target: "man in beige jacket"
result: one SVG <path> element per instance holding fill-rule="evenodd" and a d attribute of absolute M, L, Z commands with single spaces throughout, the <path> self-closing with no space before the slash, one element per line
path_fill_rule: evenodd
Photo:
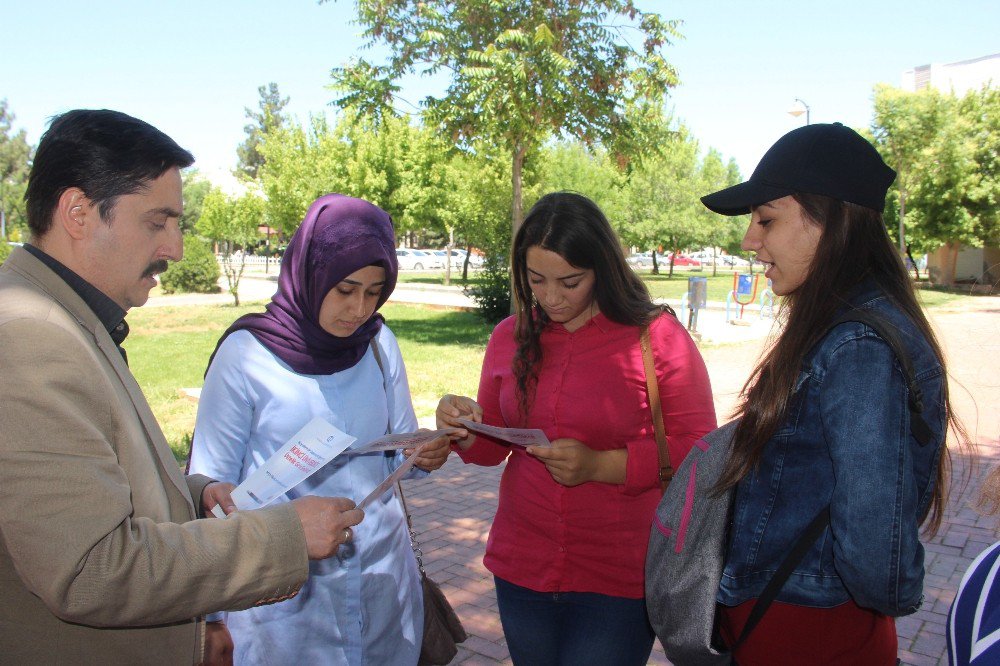
<path fill-rule="evenodd" d="M 182 256 L 180 168 L 191 165 L 193 157 L 160 131 L 141 121 L 113 111 L 72 111 L 56 118 L 41 140 L 33 164 L 26 196 L 31 244 L 15 249 L 0 270 L 0 617 L 0 661 L 7 663 L 145 663 L 188 664 L 202 661 L 204 613 L 274 602 L 295 594 L 308 575 L 308 560 L 333 556 L 363 516 L 349 499 L 308 497 L 260 510 L 235 512 L 226 519 L 201 519 L 218 503 L 231 511 L 230 486 L 204 477 L 182 475 L 140 389 L 129 370 L 121 344 L 128 330 L 124 317 L 129 308 L 144 304 L 159 272 Z"/>

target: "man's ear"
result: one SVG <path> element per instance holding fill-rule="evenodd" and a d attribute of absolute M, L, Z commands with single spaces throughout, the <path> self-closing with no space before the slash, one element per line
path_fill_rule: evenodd
<path fill-rule="evenodd" d="M 66 189 L 60 196 L 54 211 L 53 226 L 62 227 L 73 240 L 82 240 L 86 235 L 87 223 L 90 217 L 99 216 L 98 207 L 90 201 L 81 189 L 74 187 Z"/>

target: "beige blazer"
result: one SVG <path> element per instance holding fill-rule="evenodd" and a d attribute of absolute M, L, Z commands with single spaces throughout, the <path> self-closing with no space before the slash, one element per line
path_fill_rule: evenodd
<path fill-rule="evenodd" d="M 242 512 L 226 519 L 197 519 L 196 507 L 208 478 L 183 476 L 140 389 L 99 319 L 68 285 L 27 251 L 17 247 L 0 269 L 0 600 L 0 661 L 5 663 L 74 664 L 189 664 L 200 660 L 203 647 L 201 615 L 221 609 L 240 609 L 285 598 L 298 592 L 308 573 L 304 535 L 293 506 L 287 503 L 263 510 Z"/>

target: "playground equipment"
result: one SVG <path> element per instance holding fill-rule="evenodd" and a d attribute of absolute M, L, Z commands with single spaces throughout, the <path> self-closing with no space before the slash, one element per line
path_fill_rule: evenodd
<path fill-rule="evenodd" d="M 743 323 L 742 319 L 745 306 L 751 303 L 756 299 L 757 295 L 760 274 L 747 273 L 743 274 L 734 273 L 733 278 L 733 289 L 727 294 L 726 305 L 726 323 Z M 740 307 L 734 320 L 731 313 L 734 303 Z"/>

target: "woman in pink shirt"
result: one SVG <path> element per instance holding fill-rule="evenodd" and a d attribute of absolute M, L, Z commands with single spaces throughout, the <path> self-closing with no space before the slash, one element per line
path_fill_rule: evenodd
<path fill-rule="evenodd" d="M 517 313 L 500 323 L 493 332 L 485 354 L 477 400 L 446 394 L 437 406 L 438 427 L 458 426 L 461 417 L 495 426 L 542 429 L 554 446 L 522 448 L 463 431 L 457 449 L 465 463 L 506 466 L 501 480 L 498 510 L 489 536 L 484 563 L 495 576 L 500 616 L 514 664 L 646 664 L 654 640 L 644 605 L 644 562 L 652 515 L 661 495 L 658 456 L 640 345 L 642 328 L 649 328 L 670 461 L 676 468 L 699 437 L 717 426 L 708 375 L 696 345 L 668 307 L 653 304 L 645 286 L 626 263 L 620 244 L 605 216 L 593 202 L 578 194 L 560 192 L 544 196 L 531 210 L 515 237 L 511 260 Z"/>

